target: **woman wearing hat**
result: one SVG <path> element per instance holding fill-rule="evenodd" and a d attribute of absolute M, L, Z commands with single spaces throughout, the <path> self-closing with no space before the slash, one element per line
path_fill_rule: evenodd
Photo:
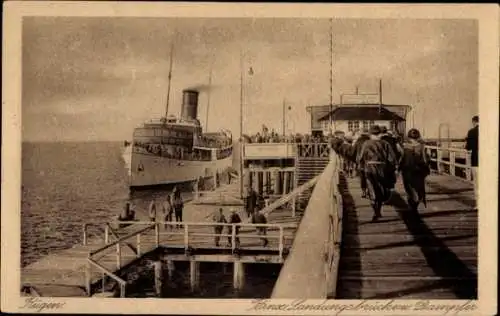
<path fill-rule="evenodd" d="M 381 130 L 379 126 L 375 125 L 370 128 L 370 139 L 365 142 L 357 156 L 356 160 L 357 164 L 363 167 L 367 182 L 368 188 L 368 194 L 371 201 L 374 212 L 372 221 L 378 220 L 381 216 L 381 209 L 383 204 L 388 201 L 391 195 L 391 191 L 394 187 L 396 178 L 395 174 L 397 162 L 396 156 L 389 143 L 380 140 Z"/>
<path fill-rule="evenodd" d="M 408 204 L 411 210 L 417 211 L 419 203 L 423 202 L 426 207 L 425 186 L 425 178 L 430 174 L 429 157 L 425 150 L 424 144 L 421 140 L 421 133 L 416 129 L 411 129 L 408 133 L 408 141 L 403 144 L 403 154 L 400 166 L 404 186 L 407 197 Z"/>

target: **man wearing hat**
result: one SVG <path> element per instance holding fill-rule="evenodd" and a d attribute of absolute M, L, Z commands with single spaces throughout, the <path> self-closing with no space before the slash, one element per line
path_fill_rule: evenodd
<path fill-rule="evenodd" d="M 228 223 L 230 224 L 238 224 L 242 222 L 240 217 L 236 211 L 237 210 L 232 209 L 231 212 Z M 235 236 L 236 234 L 235 243 L 235 247 L 238 248 L 240 244 L 240 240 L 238 236 L 239 231 L 240 227 L 237 225 L 235 227 Z M 233 226 L 228 226 L 228 234 L 232 236 L 228 236 L 228 244 L 230 248 L 232 245 L 232 240 Z"/>
<path fill-rule="evenodd" d="M 412 128 L 408 133 L 408 141 L 404 143 L 404 149 L 400 166 L 404 186 L 407 197 L 407 201 L 409 206 L 412 211 L 416 212 L 420 203 L 423 202 L 424 206 L 426 206 L 425 186 L 425 179 L 430 173 L 429 158 L 425 150 L 425 145 L 421 140 L 421 133 L 416 129 Z"/>
<path fill-rule="evenodd" d="M 353 150 L 354 160 L 358 156 L 361 151 L 363 145 L 366 141 L 370 139 L 369 132 L 365 129 L 363 129 L 360 133 L 360 135 L 354 144 Z M 367 188 L 366 177 L 364 171 L 364 166 L 359 164 L 357 164 L 356 169 L 360 178 L 362 193 L 362 197 L 365 198 L 367 197 Z"/>
<path fill-rule="evenodd" d="M 395 175 L 397 162 L 395 154 L 389 143 L 385 142 L 380 139 L 381 130 L 379 126 L 375 125 L 370 128 L 370 139 L 364 143 L 356 159 L 357 164 L 364 166 L 364 171 L 367 181 L 369 197 L 372 203 L 374 214 L 372 221 L 377 221 L 381 216 L 381 210 L 383 203 L 387 202 L 391 195 L 391 191 L 394 187 L 395 183 Z"/>

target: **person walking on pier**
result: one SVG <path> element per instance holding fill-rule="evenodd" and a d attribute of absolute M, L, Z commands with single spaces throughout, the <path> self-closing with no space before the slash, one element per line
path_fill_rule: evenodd
<path fill-rule="evenodd" d="M 360 152 L 365 141 L 369 140 L 370 138 L 369 134 L 367 130 L 363 130 L 360 134 L 360 135 L 354 144 L 353 151 L 353 157 L 357 157 Z M 358 175 L 360 179 L 362 192 L 362 197 L 365 198 L 368 196 L 367 191 L 367 183 L 366 176 L 364 170 L 364 166 L 359 164 L 356 164 L 356 168 Z"/>
<path fill-rule="evenodd" d="M 430 174 L 429 157 L 425 150 L 424 144 L 421 140 L 421 133 L 416 129 L 411 129 L 408 133 L 408 142 L 403 143 L 403 153 L 400 166 L 401 173 L 409 207 L 413 211 L 418 211 L 418 205 L 422 202 L 426 207 L 425 187 L 425 178 Z"/>
<path fill-rule="evenodd" d="M 156 222 L 157 209 L 156 208 L 156 202 L 155 198 L 153 198 L 149 205 L 148 211 L 149 215 L 149 218 L 151 222 Z"/>
<path fill-rule="evenodd" d="M 181 222 L 183 221 L 182 217 L 183 209 L 184 204 L 181 196 L 181 192 L 179 191 L 177 187 L 174 187 L 172 194 L 173 196 L 173 205 L 175 216 L 175 221 L 179 224 L 175 225 L 179 228 L 181 227 Z"/>
<path fill-rule="evenodd" d="M 232 209 L 228 224 L 238 224 L 242 222 L 240 217 L 236 211 Z M 240 244 L 240 240 L 238 236 L 239 232 L 240 226 L 236 225 L 234 226 L 235 232 L 235 237 L 236 235 L 235 242 L 235 247 L 238 248 Z M 230 248 L 232 246 L 232 242 L 233 226 L 228 226 L 228 234 L 232 236 L 228 236 L 228 244 Z"/>
<path fill-rule="evenodd" d="M 466 138 L 466 142 L 465 149 L 470 151 L 471 157 L 471 167 L 472 175 L 474 183 L 474 190 L 475 196 L 476 208 L 477 210 L 478 196 L 478 157 L 479 151 L 478 153 L 479 145 L 479 117 L 475 115 L 472 119 L 472 123 L 473 127 L 469 130 Z"/>
<path fill-rule="evenodd" d="M 259 210 L 258 210 L 256 211 L 255 211 L 252 217 L 251 222 L 253 224 L 267 224 L 267 220 L 264 214 Z M 256 228 L 258 235 L 265 236 L 267 235 L 267 228 L 265 227 L 258 227 Z M 263 243 L 263 247 L 266 247 L 268 244 L 268 240 L 266 237 L 262 237 L 261 239 Z"/>
<path fill-rule="evenodd" d="M 163 209 L 164 221 L 167 222 L 172 222 L 173 218 L 173 208 L 170 195 L 168 195 L 167 194 L 166 199 L 163 204 Z M 164 228 L 168 230 L 169 224 L 165 223 Z"/>
<path fill-rule="evenodd" d="M 375 125 L 370 128 L 371 138 L 364 143 L 362 148 L 357 157 L 356 161 L 358 165 L 363 165 L 367 183 L 369 197 L 372 202 L 374 213 L 372 221 L 377 221 L 381 216 L 382 205 L 389 200 L 395 184 L 396 177 L 395 175 L 397 162 L 395 154 L 388 142 L 379 140 L 381 131 L 379 126 Z"/>
<path fill-rule="evenodd" d="M 214 226 L 215 240 L 215 246 L 218 247 L 219 247 L 219 243 L 220 239 L 224 226 L 222 225 L 216 225 Z M 226 219 L 223 213 L 223 209 L 221 207 L 218 212 L 219 213 L 214 214 L 213 219 L 214 222 L 217 223 L 227 223 Z"/>

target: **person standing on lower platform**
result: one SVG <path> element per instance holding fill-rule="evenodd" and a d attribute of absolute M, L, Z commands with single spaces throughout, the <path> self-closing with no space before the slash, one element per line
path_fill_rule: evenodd
<path fill-rule="evenodd" d="M 418 205 L 422 202 L 426 207 L 425 184 L 425 179 L 430 173 L 430 168 L 429 164 L 430 160 L 428 155 L 425 151 L 425 145 L 421 139 L 421 133 L 416 129 L 411 129 L 408 133 L 408 141 L 403 144 L 403 153 L 400 166 L 400 169 L 406 194 L 407 194 L 407 201 L 411 210 L 416 212 L 418 209 Z"/>
<path fill-rule="evenodd" d="M 163 209 L 164 221 L 167 222 L 172 222 L 173 213 L 173 211 L 174 213 L 170 195 L 167 195 L 165 202 L 163 204 Z M 165 223 L 164 227 L 166 230 L 169 226 L 169 224 Z"/>
<path fill-rule="evenodd" d="M 219 247 L 219 243 L 220 239 L 224 226 L 222 225 L 215 225 L 214 227 L 215 239 L 214 237 L 216 247 Z M 226 219 L 223 213 L 223 209 L 221 207 L 218 212 L 213 216 L 213 222 L 223 224 L 223 223 L 227 223 Z"/>
<path fill-rule="evenodd" d="M 156 214 L 157 216 L 156 207 L 156 202 L 155 198 L 153 198 L 149 205 L 148 212 L 149 216 L 149 220 L 152 222 L 156 222 Z"/>
<path fill-rule="evenodd" d="M 254 212 L 255 209 L 257 204 L 257 194 L 253 188 L 252 187 L 248 187 L 247 193 L 245 197 L 245 210 L 248 218 L 250 218 Z"/>
<path fill-rule="evenodd" d="M 255 211 L 252 217 L 251 222 L 253 224 L 267 224 L 267 220 L 264 214 L 259 210 L 258 210 L 256 211 Z M 267 235 L 267 227 L 257 227 L 257 231 L 258 235 L 265 236 Z M 268 244 L 268 240 L 266 237 L 262 237 L 261 239 L 263 243 L 263 247 L 266 247 Z"/>
<path fill-rule="evenodd" d="M 478 197 L 478 165 L 479 133 L 479 120 L 478 116 L 474 116 L 472 119 L 473 128 L 469 130 L 466 138 L 466 142 L 465 149 L 470 151 L 471 159 L 471 167 L 472 175 L 474 183 L 474 188 L 476 207 L 477 209 Z"/>
<path fill-rule="evenodd" d="M 389 143 L 381 140 L 379 136 L 381 131 L 379 126 L 375 125 L 370 128 L 371 138 L 364 143 L 357 157 L 356 161 L 358 165 L 363 165 L 367 183 L 369 199 L 370 198 L 374 212 L 372 221 L 377 221 L 382 215 L 381 213 L 382 205 L 390 199 L 395 183 L 395 174 L 397 167 L 397 162 L 395 154 Z"/>
<path fill-rule="evenodd" d="M 173 205 L 175 216 L 176 223 L 179 223 L 176 225 L 178 229 L 179 228 L 181 227 L 181 224 L 180 224 L 183 220 L 183 201 L 181 196 L 181 192 L 179 191 L 177 187 L 174 187 L 173 192 Z"/>
<path fill-rule="evenodd" d="M 240 217 L 236 211 L 232 209 L 228 224 L 240 224 L 242 222 Z M 240 240 L 238 236 L 240 227 L 237 225 L 235 225 L 234 230 L 235 228 L 235 237 L 236 235 L 235 242 L 235 247 L 238 248 L 240 244 Z M 233 226 L 228 226 L 228 233 L 232 236 L 228 236 L 228 244 L 230 248 L 232 246 L 232 242 Z"/>

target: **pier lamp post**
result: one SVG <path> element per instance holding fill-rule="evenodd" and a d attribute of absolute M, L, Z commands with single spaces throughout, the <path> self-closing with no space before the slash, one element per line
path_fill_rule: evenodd
<path fill-rule="evenodd" d="M 244 59 L 243 52 L 241 49 L 240 54 L 240 166 L 239 170 L 240 176 L 240 196 L 243 200 L 244 183 L 243 182 L 244 156 L 243 149 L 244 151 L 243 130 L 243 117 L 244 95 Z M 253 69 L 251 66 L 248 71 L 248 75 L 253 76 Z"/>

